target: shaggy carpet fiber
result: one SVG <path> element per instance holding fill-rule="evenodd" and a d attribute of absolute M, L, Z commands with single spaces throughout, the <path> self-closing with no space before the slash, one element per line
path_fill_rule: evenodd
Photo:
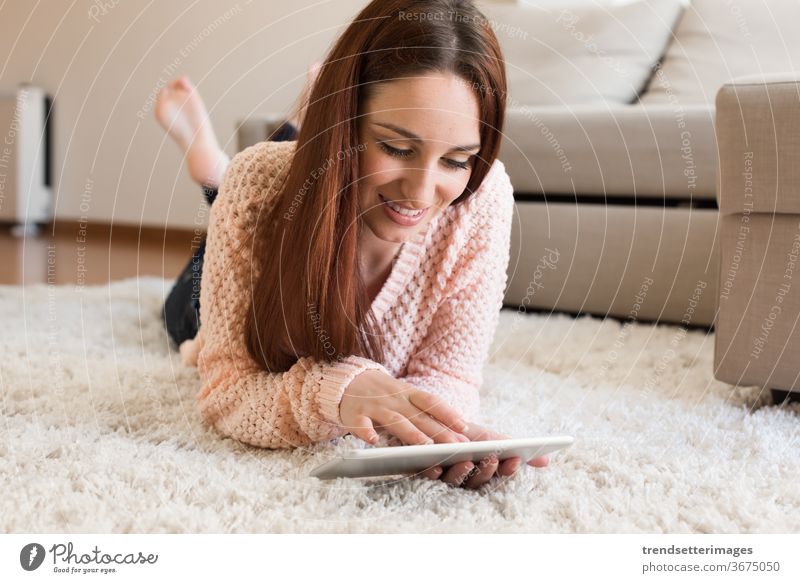
<path fill-rule="evenodd" d="M 273 451 L 246 446 L 221 436 L 201 422 L 193 400 L 201 385 L 196 369 L 182 367 L 178 353 L 170 349 L 160 318 L 160 306 L 172 282 L 143 277 L 82 289 L 48 286 L 0 287 L 1 346 L 0 381 L 5 436 L 0 442 L 0 464 L 4 495 L 0 501 L 0 526 L 4 532 L 128 533 L 201 532 L 512 532 L 561 533 L 604 532 L 739 533 L 800 531 L 800 422 L 798 405 L 772 407 L 768 393 L 755 388 L 733 388 L 712 379 L 713 336 L 699 331 L 563 315 L 527 315 L 504 309 L 485 372 L 481 422 L 514 436 L 573 434 L 574 445 L 552 456 L 548 468 L 525 467 L 509 480 L 496 478 L 478 490 L 464 490 L 421 478 L 388 478 L 320 480 L 308 477 L 309 471 L 339 450 L 365 445 L 351 436 L 305 449 Z"/>

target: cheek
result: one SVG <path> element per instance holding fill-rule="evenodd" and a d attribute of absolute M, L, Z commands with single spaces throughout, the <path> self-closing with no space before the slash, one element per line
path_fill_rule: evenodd
<path fill-rule="evenodd" d="M 359 199 L 360 208 L 370 216 L 379 213 L 381 209 L 377 206 L 380 202 L 377 197 L 377 193 L 382 185 L 391 180 L 392 173 L 391 166 L 383 163 L 378 155 L 374 152 L 368 149 L 360 154 L 359 163 L 359 172 L 360 176 L 358 181 Z"/>
<path fill-rule="evenodd" d="M 442 189 L 444 199 L 443 204 L 444 207 L 450 206 L 464 191 L 469 181 L 469 176 L 456 178 L 445 181 Z M 465 175 L 469 173 L 465 171 Z"/>
<path fill-rule="evenodd" d="M 367 150 L 359 162 L 359 171 L 362 178 L 359 181 L 360 200 L 363 208 L 367 207 L 375 213 L 382 212 L 376 205 L 380 204 L 378 193 L 382 190 L 397 188 L 396 181 L 402 179 L 403 175 L 402 166 L 378 152 L 371 153 Z"/>
<path fill-rule="evenodd" d="M 359 171 L 364 178 L 359 181 L 360 198 L 362 206 L 367 205 L 373 206 L 376 202 L 377 192 L 381 187 L 403 177 L 403 163 L 396 163 L 376 148 L 368 147 L 359 154 Z M 469 182 L 470 171 L 454 171 L 442 170 L 440 175 L 438 189 L 441 194 L 435 205 L 442 210 L 446 208 L 461 195 Z"/>
<path fill-rule="evenodd" d="M 360 172 L 364 178 L 361 182 L 366 185 L 371 186 L 385 184 L 395 179 L 400 168 L 399 164 L 395 163 L 389 158 L 375 147 L 368 146 L 359 159 Z"/>

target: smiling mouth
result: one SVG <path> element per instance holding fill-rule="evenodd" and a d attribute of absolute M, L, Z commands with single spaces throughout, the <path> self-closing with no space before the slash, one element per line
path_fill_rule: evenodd
<path fill-rule="evenodd" d="M 406 216 L 412 218 L 417 217 L 424 213 L 427 209 L 412 210 L 401 206 L 389 200 L 379 193 L 379 198 L 393 210 L 401 215 Z"/>

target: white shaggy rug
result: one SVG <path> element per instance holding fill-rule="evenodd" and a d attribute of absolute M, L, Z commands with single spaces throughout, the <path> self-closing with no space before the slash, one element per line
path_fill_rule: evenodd
<path fill-rule="evenodd" d="M 200 387 L 196 370 L 182 367 L 178 353 L 170 350 L 158 314 L 171 282 L 145 277 L 80 290 L 69 287 L 0 287 L 1 348 L 0 381 L 4 437 L 0 442 L 0 469 L 4 495 L 0 501 L 0 526 L 3 532 L 131 533 L 176 532 L 604 532 L 740 533 L 800 531 L 800 420 L 798 407 L 769 407 L 769 395 L 756 389 L 734 389 L 712 379 L 713 336 L 669 326 L 623 325 L 618 321 L 502 312 L 482 395 L 483 421 L 513 436 L 571 434 L 577 439 L 571 448 L 553 455 L 549 468 L 525 468 L 511 479 L 495 479 L 476 492 L 422 479 L 316 480 L 306 474 L 338 448 L 362 444 L 350 436 L 303 451 L 272 451 L 249 447 L 221 437 L 201 423 L 193 400 Z"/>

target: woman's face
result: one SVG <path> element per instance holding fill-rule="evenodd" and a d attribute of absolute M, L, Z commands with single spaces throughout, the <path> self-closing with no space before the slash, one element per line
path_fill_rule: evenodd
<path fill-rule="evenodd" d="M 402 243 L 411 238 L 454 201 L 464 191 L 472 172 L 472 158 L 480 150 L 480 113 L 477 99 L 466 82 L 451 73 L 429 73 L 417 77 L 400 79 L 376 85 L 371 96 L 362 105 L 362 115 L 358 121 L 359 144 L 365 145 L 359 153 L 359 203 L 366 225 L 378 238 L 388 242 Z M 392 205 L 402 207 L 399 212 L 392 210 Z"/>

